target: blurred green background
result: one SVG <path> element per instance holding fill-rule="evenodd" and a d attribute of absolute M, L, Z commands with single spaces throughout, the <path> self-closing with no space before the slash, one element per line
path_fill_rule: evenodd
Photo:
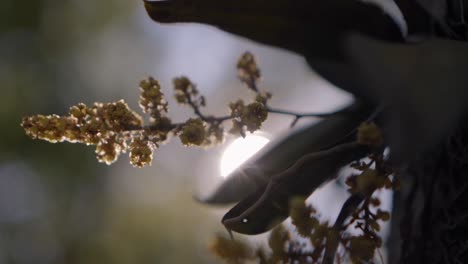
<path fill-rule="evenodd" d="M 155 153 L 153 166 L 143 169 L 132 169 L 125 154 L 113 165 L 107 166 L 96 161 L 93 148 L 69 143 L 55 144 L 32 140 L 25 136 L 19 124 L 23 116 L 37 114 L 66 114 L 69 106 L 81 102 L 91 104 L 96 101 L 112 101 L 123 99 L 137 110 L 139 80 L 151 75 L 160 81 L 170 102 L 170 115 L 176 120 L 183 120 L 191 115 L 190 109 L 176 106 L 171 95 L 171 78 L 182 74 L 189 76 L 208 99 L 207 113 L 226 114 L 228 102 L 239 98 L 249 98 L 249 92 L 237 81 L 235 66 L 237 57 L 246 50 L 252 51 L 259 59 L 264 76 L 263 86 L 273 93 L 272 104 L 277 107 L 300 111 L 326 111 L 350 100 L 349 95 L 332 88 L 308 69 L 302 58 L 290 53 L 258 45 L 219 31 L 211 27 L 198 25 L 158 25 L 148 18 L 140 1 L 116 0 L 41 0 L 27 1 L 1 0 L 0 8 L 0 263 L 219 263 L 206 249 L 213 233 L 223 230 L 219 220 L 225 209 L 205 207 L 193 201 L 192 194 L 205 195 L 222 180 L 219 176 L 219 158 L 225 145 L 206 150 L 183 148 L 176 138 Z M 289 130 L 289 117 L 270 117 L 264 126 L 264 131 L 273 138 Z"/>

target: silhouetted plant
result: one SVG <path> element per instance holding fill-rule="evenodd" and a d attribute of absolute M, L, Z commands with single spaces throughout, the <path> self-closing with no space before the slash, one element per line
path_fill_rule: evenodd
<path fill-rule="evenodd" d="M 380 129 L 373 123 L 363 123 L 357 131 L 358 142 L 380 149 L 368 155 L 369 161 L 357 161 L 350 165 L 359 172 L 349 176 L 346 180 L 348 191 L 351 195 L 343 206 L 335 223 L 331 225 L 327 222 L 321 222 L 318 217 L 317 210 L 304 202 L 307 197 L 295 197 L 290 202 L 290 214 L 293 230 L 288 230 L 280 224 L 270 234 L 268 243 L 271 253 L 260 246 L 247 254 L 234 254 L 234 250 L 241 247 L 247 247 L 248 243 L 242 240 L 230 240 L 220 234 L 216 237 L 211 248 L 216 255 L 230 263 L 244 263 L 249 260 L 255 259 L 259 263 L 320 263 L 337 261 L 337 263 L 368 263 L 375 258 L 375 254 L 379 253 L 382 263 L 383 260 L 379 250 L 383 243 L 379 234 L 381 222 L 390 221 L 390 213 L 379 208 L 381 204 L 380 200 L 373 195 L 376 190 L 385 189 L 397 190 L 399 186 L 398 180 L 392 176 L 393 171 L 385 162 L 382 146 L 383 140 Z M 309 241 L 308 245 L 294 239 L 290 232 L 294 232 Z"/>
<path fill-rule="evenodd" d="M 177 136 L 184 146 L 208 146 L 222 142 L 225 135 L 224 122 L 231 121 L 230 133 L 245 137 L 247 132 L 259 130 L 270 112 L 294 116 L 293 125 L 302 117 L 325 117 L 336 113 L 315 113 L 305 114 L 276 109 L 269 106 L 270 93 L 262 91 L 258 86 L 261 74 L 253 55 L 247 51 L 240 58 L 237 65 L 239 79 L 254 94 L 254 98 L 248 103 L 238 100 L 229 104 L 230 113 L 224 116 L 205 115 L 201 110 L 206 104 L 206 98 L 200 94 L 195 84 L 186 77 L 176 77 L 173 81 L 175 99 L 179 104 L 189 106 L 193 111 L 195 116 L 181 123 L 174 122 L 167 116 L 168 106 L 160 85 L 156 79 L 150 77 L 140 82 L 140 97 L 139 104 L 142 112 L 150 117 L 148 123 L 122 100 L 109 103 L 95 103 L 90 106 L 80 103 L 70 108 L 67 115 L 37 115 L 24 118 L 21 124 L 28 136 L 54 143 L 61 142 L 81 143 L 95 146 L 97 160 L 111 165 L 122 153 L 129 153 L 131 164 L 136 167 L 143 167 L 151 164 L 154 150 L 173 136 Z M 305 202 L 306 197 L 296 197 L 290 201 L 290 216 L 296 233 L 310 242 L 310 247 L 294 240 L 291 231 L 280 225 L 271 231 L 268 244 L 271 253 L 262 247 L 256 248 L 242 240 L 233 240 L 221 235 L 216 236 L 211 246 L 212 251 L 218 256 L 231 263 L 243 263 L 251 259 L 263 263 L 286 263 L 301 262 L 320 263 L 330 257 L 342 261 L 350 259 L 354 264 L 373 260 L 376 251 L 382 246 L 382 240 L 379 236 L 380 222 L 389 221 L 390 213 L 379 209 L 380 201 L 372 195 L 377 189 L 398 187 L 397 181 L 391 177 L 393 171 L 386 165 L 383 153 L 383 140 L 381 130 L 373 122 L 364 122 L 357 130 L 357 142 L 372 149 L 368 162 L 358 161 L 350 165 L 359 172 L 348 177 L 346 183 L 351 196 L 344 205 L 338 218 L 334 225 L 319 220 L 316 210 Z M 359 230 L 359 234 L 353 235 L 348 231 L 353 228 Z"/>

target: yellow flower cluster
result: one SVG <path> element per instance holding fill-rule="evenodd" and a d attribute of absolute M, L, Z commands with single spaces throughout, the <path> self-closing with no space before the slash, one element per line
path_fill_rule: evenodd
<path fill-rule="evenodd" d="M 103 162 L 109 165 L 116 161 L 119 155 L 126 150 L 126 140 L 123 138 L 116 135 L 112 135 L 105 138 L 100 139 L 96 146 L 96 150 L 95 151 L 98 161 Z"/>
<path fill-rule="evenodd" d="M 241 240 L 236 239 L 236 240 L 228 238 L 219 234 L 215 236 L 213 241 L 211 242 L 210 249 L 214 254 L 223 259 L 229 263 L 245 263 L 245 261 L 254 258 L 254 253 L 251 249 L 249 245 Z"/>
<path fill-rule="evenodd" d="M 255 100 L 255 101 L 264 105 L 267 105 L 268 100 L 271 99 L 272 95 L 272 94 L 268 92 L 262 93 L 258 92 L 256 97 Z"/>
<path fill-rule="evenodd" d="M 383 137 L 381 129 L 374 123 L 372 122 L 364 122 L 359 126 L 357 136 L 357 140 L 360 144 L 367 145 L 373 147 L 378 147 L 382 145 L 383 143 Z"/>
<path fill-rule="evenodd" d="M 140 96 L 139 105 L 143 112 L 150 115 L 151 129 L 147 129 L 145 133 L 147 138 L 144 140 L 149 142 L 141 145 L 157 146 L 161 142 L 165 141 L 168 137 L 168 134 L 174 127 L 171 120 L 166 115 L 168 111 L 168 104 L 161 89 L 159 82 L 152 77 L 148 77 L 147 79 L 141 81 L 139 86 L 140 88 Z M 134 151 L 134 153 L 139 153 L 139 151 Z M 141 139 L 135 141 L 141 142 Z M 130 160 L 134 160 L 132 156 Z M 137 167 L 141 167 L 140 165 L 136 165 Z M 132 162 L 133 165 L 137 164 Z M 148 158 L 142 160 L 147 160 Z"/>
<path fill-rule="evenodd" d="M 288 255 L 287 245 L 291 239 L 290 234 L 283 225 L 279 225 L 272 230 L 268 242 L 268 244 L 272 251 L 271 258 L 268 263 L 287 263 Z"/>
<path fill-rule="evenodd" d="M 196 87 L 196 86 L 188 77 L 182 76 L 183 77 L 174 78 L 173 81 L 175 96 L 176 101 L 181 104 L 189 104 L 196 107 L 205 106 L 206 100 L 204 96 L 199 96 L 199 92 Z"/>
<path fill-rule="evenodd" d="M 143 136 L 138 137 L 134 137 L 131 142 L 129 146 L 130 152 L 130 162 L 133 166 L 141 168 L 147 165 L 151 165 L 153 157 L 153 149 L 157 146 L 155 144 Z"/>
<path fill-rule="evenodd" d="M 238 71 L 238 75 L 241 81 L 246 84 L 249 88 L 256 92 L 258 91 L 258 89 L 256 85 L 257 81 L 261 78 L 261 74 L 260 70 L 257 65 L 255 58 L 252 53 L 248 52 L 245 52 L 238 61 L 237 67 Z"/>
<path fill-rule="evenodd" d="M 85 137 L 81 132 L 77 125 L 77 120 L 71 117 L 63 117 L 56 115 L 51 115 L 47 116 L 41 115 L 34 116 L 28 117 L 23 118 L 21 125 L 25 130 L 26 134 L 32 138 L 46 140 L 53 143 L 66 141 L 75 142 L 81 141 Z M 97 138 L 91 138 L 88 136 L 86 136 L 90 142 L 95 142 Z"/>
<path fill-rule="evenodd" d="M 141 91 L 140 96 L 139 104 L 143 112 L 148 114 L 156 121 L 162 118 L 164 113 L 168 113 L 168 104 L 165 100 L 159 82 L 152 77 L 150 77 L 141 81 L 139 86 Z"/>
<path fill-rule="evenodd" d="M 310 255 L 314 262 L 315 263 L 322 257 L 325 246 L 326 239 L 331 239 L 330 233 L 331 229 L 328 225 L 328 222 L 320 223 L 319 219 L 317 218 L 316 211 L 312 206 L 306 205 L 305 201 L 305 197 L 296 197 L 290 200 L 290 216 L 297 233 L 304 238 L 308 238 L 313 248 Z"/>
<path fill-rule="evenodd" d="M 312 230 L 319 225 L 319 221 L 314 215 L 317 211 L 311 206 L 307 206 L 305 203 L 305 199 L 301 197 L 294 197 L 290 202 L 290 216 L 293 224 L 296 228 L 298 234 L 304 237 L 308 237 L 312 234 Z"/>
<path fill-rule="evenodd" d="M 71 107 L 68 116 L 48 115 L 50 116 L 39 115 L 23 118 L 22 125 L 28 135 L 34 138 L 46 140 L 53 143 L 66 141 L 74 143 L 78 142 L 93 145 L 97 144 L 102 136 L 112 136 L 113 133 L 123 131 L 135 127 L 139 127 L 143 124 L 141 117 L 131 110 L 125 102 L 122 100 L 117 102 L 104 104 L 96 102 L 93 106 L 89 107 L 84 104 L 80 104 Z"/>
<path fill-rule="evenodd" d="M 346 179 L 346 183 L 348 187 L 348 191 L 353 194 L 356 193 L 360 193 L 366 195 L 372 194 L 375 190 L 383 188 L 388 189 L 398 190 L 399 186 L 399 181 L 395 177 L 391 178 L 391 172 L 382 173 L 375 169 L 376 168 L 371 168 L 370 164 L 362 163 L 358 164 L 352 164 L 351 166 L 356 169 L 360 171 L 358 174 L 351 175 Z"/>
<path fill-rule="evenodd" d="M 222 143 L 224 140 L 224 129 L 221 125 L 221 124 L 216 122 L 214 123 L 210 123 L 208 127 L 207 132 L 208 136 L 205 139 L 205 144 L 209 145 L 214 144 Z"/>
<path fill-rule="evenodd" d="M 25 130 L 27 135 L 31 137 L 44 140 L 55 143 L 65 141 L 75 143 L 83 143 L 89 145 L 96 145 L 96 154 L 99 161 L 109 164 L 115 161 L 119 155 L 127 149 L 126 142 L 129 136 L 122 132 L 141 127 L 143 123 L 142 118 L 128 107 L 129 106 L 123 100 L 111 103 L 95 103 L 92 107 L 81 103 L 71 107 L 68 116 L 48 115 L 50 116 L 38 115 L 23 118 L 21 125 Z"/>
<path fill-rule="evenodd" d="M 139 103 L 142 112 L 149 115 L 149 124 L 145 126 L 142 118 L 132 110 L 128 106 L 123 100 L 111 103 L 96 103 L 90 107 L 81 103 L 71 107 L 68 115 L 64 116 L 52 115 L 47 116 L 37 115 L 23 118 L 22 125 L 27 135 L 33 138 L 45 140 L 53 143 L 66 141 L 96 146 L 96 156 L 99 161 L 110 165 L 123 153 L 129 151 L 130 161 L 133 166 L 140 167 L 151 164 L 154 149 L 168 139 L 170 133 L 178 137 L 185 146 L 208 146 L 213 144 L 220 143 L 224 140 L 224 129 L 222 125 L 224 121 L 233 120 L 233 127 L 231 131 L 244 136 L 247 130 L 251 132 L 257 130 L 266 119 L 268 115 L 267 101 L 272 95 L 268 93 L 261 93 L 256 87 L 256 83 L 260 78 L 260 72 L 252 54 L 247 52 L 239 60 L 237 65 L 240 78 L 251 89 L 255 91 L 255 102 L 246 105 L 241 101 L 231 105 L 231 114 L 226 116 L 218 117 L 204 115 L 200 109 L 206 105 L 206 98 L 200 94 L 196 86 L 189 78 L 183 76 L 173 79 L 174 96 L 177 102 L 188 106 L 192 108 L 196 117 L 181 123 L 175 123 L 167 116 L 168 110 L 168 105 L 160 84 L 154 77 L 148 77 L 139 83 L 140 94 Z"/>
<path fill-rule="evenodd" d="M 213 144 L 220 143 L 224 140 L 224 130 L 218 122 L 212 122 L 208 123 L 204 121 L 199 118 L 190 119 L 185 122 L 177 132 L 181 141 L 183 145 L 188 146 L 209 146 Z"/>
<path fill-rule="evenodd" d="M 239 100 L 234 103 L 231 103 L 229 106 L 231 110 L 231 115 L 233 118 L 233 126 L 229 133 L 239 134 L 245 137 L 245 130 L 253 132 L 259 129 L 268 116 L 268 111 L 265 104 L 259 102 L 255 102 L 245 105 L 242 100 Z"/>
<path fill-rule="evenodd" d="M 252 53 L 246 52 L 239 58 L 237 66 L 239 79 L 250 89 L 256 93 L 255 101 L 246 105 L 243 100 L 239 100 L 233 103 L 230 103 L 229 107 L 231 111 L 232 123 L 232 127 L 229 133 L 238 134 L 244 137 L 246 136 L 246 131 L 253 132 L 259 129 L 268 116 L 268 111 L 267 102 L 271 97 L 271 93 L 263 93 L 258 89 L 257 84 L 261 77 L 260 69 L 258 67 L 255 58 Z"/>
<path fill-rule="evenodd" d="M 198 118 L 192 118 L 188 120 L 179 128 L 175 131 L 178 135 L 183 145 L 188 146 L 208 146 L 214 143 L 221 143 L 224 139 L 224 130 L 220 123 L 229 118 L 217 118 L 210 116 L 204 116 L 199 108 L 206 106 L 206 100 L 204 96 L 199 95 L 199 91 L 197 90 L 196 86 L 189 78 L 182 76 L 183 77 L 174 78 L 173 82 L 175 94 L 175 98 L 178 103 L 190 106 L 194 111 Z"/>
<path fill-rule="evenodd" d="M 382 247 L 382 238 L 377 234 L 380 230 L 380 221 L 388 221 L 390 218 L 390 213 L 379 209 L 381 203 L 379 199 L 371 196 L 375 191 L 382 188 L 393 189 L 397 188 L 397 180 L 393 177 L 391 180 L 392 170 L 385 163 L 383 155 L 383 150 L 375 151 L 369 156 L 370 162 L 359 161 L 350 165 L 359 172 L 358 174 L 349 176 L 346 180 L 348 187 L 348 191 L 353 194 L 358 194 L 366 197 L 361 205 L 353 212 L 348 226 L 352 225 L 357 229 L 363 231 L 360 235 L 342 239 L 341 242 L 346 248 L 352 263 L 360 263 L 372 261 L 376 249 Z M 373 123 L 363 123 L 358 130 L 358 140 L 361 144 L 365 144 L 374 147 L 380 146 L 383 142 L 382 134 L 379 128 Z M 369 209 L 374 206 L 374 210 Z"/>
<path fill-rule="evenodd" d="M 384 187 L 385 181 L 386 178 L 379 175 L 375 169 L 367 168 L 359 174 L 354 177 L 349 177 L 348 186 L 350 187 L 349 191 L 353 193 L 371 194 L 375 190 Z"/>
<path fill-rule="evenodd" d="M 183 126 L 180 134 L 179 137 L 182 143 L 186 146 L 193 146 L 191 145 L 199 146 L 203 144 L 205 140 L 206 136 L 206 130 L 204 122 L 200 119 L 189 119 Z"/>
<path fill-rule="evenodd" d="M 349 252 L 352 263 L 368 263 L 373 259 L 376 246 L 374 242 L 366 237 L 367 236 L 361 235 L 363 236 L 359 236 L 353 237 L 351 238 L 349 244 Z"/>

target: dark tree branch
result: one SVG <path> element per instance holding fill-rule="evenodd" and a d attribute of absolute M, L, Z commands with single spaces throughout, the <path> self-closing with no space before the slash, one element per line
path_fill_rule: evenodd
<path fill-rule="evenodd" d="M 323 264 L 333 264 L 336 253 L 339 243 L 339 234 L 342 230 L 345 220 L 354 212 L 355 212 L 360 203 L 366 199 L 364 195 L 357 193 L 350 196 L 343 205 L 341 210 L 336 220 L 328 237 L 324 256 L 323 260 Z"/>

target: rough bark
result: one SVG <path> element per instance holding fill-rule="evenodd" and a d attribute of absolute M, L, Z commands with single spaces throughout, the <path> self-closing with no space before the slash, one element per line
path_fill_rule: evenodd
<path fill-rule="evenodd" d="M 395 195 L 394 220 L 392 234 L 389 241 L 389 263 L 468 263 L 468 118 L 465 118 L 458 128 L 447 139 L 409 164 L 402 174 L 402 188 L 400 193 Z"/>

